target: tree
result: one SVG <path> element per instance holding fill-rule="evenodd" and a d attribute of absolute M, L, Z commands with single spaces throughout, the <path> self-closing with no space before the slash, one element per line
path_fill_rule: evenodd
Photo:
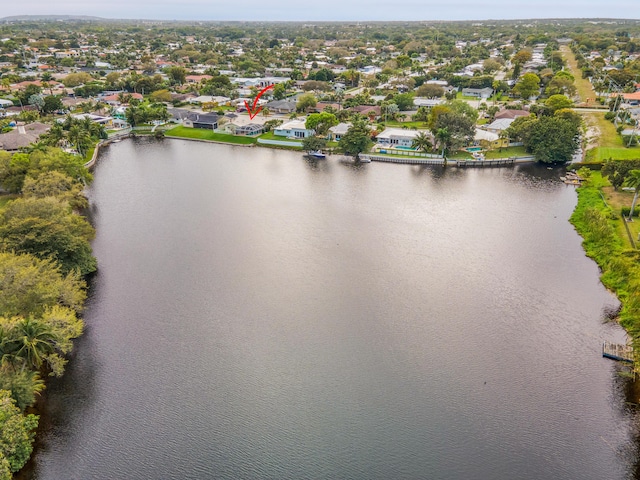
<path fill-rule="evenodd" d="M 58 96 L 51 95 L 44 97 L 43 102 L 42 109 L 41 107 L 42 112 L 46 114 L 50 114 L 63 109 L 64 106 L 60 97 Z"/>
<path fill-rule="evenodd" d="M 540 79 L 536 74 L 532 73 L 526 73 L 518 82 L 514 87 L 514 91 L 520 95 L 524 99 L 529 99 L 530 97 L 537 96 L 539 92 L 540 84 Z"/>
<path fill-rule="evenodd" d="M 607 177 L 609 181 L 616 190 L 623 185 L 630 171 L 636 169 L 640 169 L 640 160 L 626 160 L 622 161 L 609 159 L 603 163 L 602 170 L 602 174 Z"/>
<path fill-rule="evenodd" d="M 11 478 L 9 473 L 8 477 L 6 472 L 17 472 L 23 467 L 29 458 L 33 449 L 32 442 L 35 435 L 35 429 L 38 423 L 38 416 L 31 414 L 24 416 L 16 405 L 7 390 L 0 390 L 0 478 Z"/>
<path fill-rule="evenodd" d="M 564 94 L 572 96 L 576 94 L 576 88 L 573 80 L 563 76 L 559 77 L 557 74 L 548 84 L 544 92 L 548 95 Z"/>
<path fill-rule="evenodd" d="M 433 145 L 432 146 L 431 138 L 424 132 L 419 132 L 413 140 L 411 146 L 417 150 L 425 152 L 431 149 Z"/>
<path fill-rule="evenodd" d="M 97 267 L 96 261 L 91 252 L 90 242 L 95 234 L 93 227 L 82 217 L 72 214 L 68 205 L 52 197 L 44 198 L 20 198 L 10 202 L 0 214 L 0 248 L 18 253 L 29 253 L 41 258 L 52 258 L 58 262 L 64 274 L 76 270 L 84 275 L 95 271 Z"/>
<path fill-rule="evenodd" d="M 302 143 L 302 147 L 304 151 L 308 152 L 321 151 L 326 148 L 327 143 L 325 139 L 312 136 L 310 136 L 303 139 Z"/>
<path fill-rule="evenodd" d="M 393 97 L 393 101 L 398 107 L 400 111 L 405 111 L 413 109 L 413 99 L 414 97 L 412 93 L 404 93 L 402 94 L 398 94 Z"/>
<path fill-rule="evenodd" d="M 437 120 L 440 115 L 451 111 L 451 108 L 445 104 L 446 105 L 437 105 L 431 108 L 428 119 L 427 123 L 427 127 L 433 132 L 435 133 Z"/>
<path fill-rule="evenodd" d="M 476 122 L 479 116 L 479 112 L 467 102 L 463 100 L 453 100 L 446 103 L 446 105 L 451 111 L 459 114 L 465 117 L 474 123 Z"/>
<path fill-rule="evenodd" d="M 373 143 L 371 139 L 368 125 L 365 119 L 356 117 L 354 120 L 352 125 L 341 138 L 338 145 L 341 151 L 347 155 L 351 155 L 358 158 L 360 154 L 367 151 Z"/>
<path fill-rule="evenodd" d="M 443 96 L 445 92 L 444 88 L 438 85 L 428 84 L 424 84 L 417 88 L 417 94 L 419 97 L 434 98 L 439 98 Z"/>
<path fill-rule="evenodd" d="M 39 370 L 46 363 L 49 356 L 55 355 L 56 349 L 57 338 L 51 327 L 44 322 L 27 317 L 18 319 L 11 324 L 11 329 L 0 328 L 0 357 L 4 361 L 8 360 L 13 364 L 23 364 L 28 368 L 34 370 Z M 2 323 L 8 323 L 6 320 Z"/>
<path fill-rule="evenodd" d="M 317 105 L 317 100 L 315 96 L 309 93 L 303 94 L 299 96 L 297 101 L 296 108 L 298 112 L 305 112 L 309 108 L 313 108 Z"/>
<path fill-rule="evenodd" d="M 630 210 L 627 221 L 632 221 L 633 214 L 640 191 L 640 169 L 635 169 L 630 171 L 624 183 L 629 187 L 634 188 L 634 197 L 631 205 Z"/>
<path fill-rule="evenodd" d="M 483 60 L 483 68 L 484 72 L 490 74 L 501 69 L 502 68 L 502 64 L 496 60 L 491 58 L 490 58 Z"/>
<path fill-rule="evenodd" d="M 149 97 L 150 101 L 153 102 L 171 102 L 171 95 L 168 89 L 161 89 L 161 90 L 157 90 L 151 93 Z"/>
<path fill-rule="evenodd" d="M 525 144 L 525 148 L 534 154 L 536 160 L 542 163 L 564 163 L 570 161 L 578 146 L 578 128 L 569 121 L 558 117 L 547 117 L 545 116 L 533 122 L 530 127 L 529 135 Z"/>
<path fill-rule="evenodd" d="M 40 198 L 47 197 L 55 197 L 62 201 L 67 202 L 75 209 L 86 208 L 88 205 L 87 199 L 83 193 L 83 184 L 58 171 L 49 171 L 38 174 L 35 178 L 27 175 L 23 184 L 22 193 L 25 198 L 32 197 Z"/>
<path fill-rule="evenodd" d="M 522 65 L 532 59 L 532 51 L 529 49 L 523 49 L 519 51 L 514 55 L 512 60 L 514 64 Z"/>
<path fill-rule="evenodd" d="M 446 130 L 448 137 L 446 145 L 446 149 L 457 149 L 471 144 L 475 135 L 475 122 L 462 113 L 452 111 L 440 115 L 436 123 L 436 132 L 442 130 Z"/>
<path fill-rule="evenodd" d="M 72 272 L 65 275 L 61 274 L 60 267 L 51 259 L 41 259 L 29 254 L 20 254 L 8 252 L 0 252 L 0 316 L 31 316 L 41 317 L 47 310 L 57 306 L 68 308 L 76 312 L 80 312 L 86 296 L 86 285 L 77 273 Z"/>
<path fill-rule="evenodd" d="M 437 142 L 442 148 L 442 152 L 441 154 L 444 159 L 445 153 L 448 147 L 450 141 L 451 135 L 448 130 L 449 129 L 445 127 L 437 129 L 435 134 L 435 138 Z"/>
<path fill-rule="evenodd" d="M 549 97 L 545 102 L 545 106 L 547 111 L 552 115 L 557 111 L 561 109 L 567 109 L 573 107 L 573 102 L 568 98 L 564 95 L 560 94 L 556 94 Z"/>
<path fill-rule="evenodd" d="M 285 98 L 286 98 L 286 88 L 284 84 L 283 83 L 279 83 L 274 85 L 273 92 L 273 98 L 276 100 L 281 100 Z"/>
<path fill-rule="evenodd" d="M 90 82 L 93 78 L 88 73 L 84 72 L 78 73 L 71 73 L 64 78 L 62 82 L 66 87 L 71 88 L 78 86 L 82 84 Z"/>
<path fill-rule="evenodd" d="M 186 79 L 186 75 L 187 71 L 184 67 L 173 66 L 166 69 L 166 73 L 168 77 L 171 84 L 174 85 L 176 84 L 181 85 L 185 83 Z"/>
<path fill-rule="evenodd" d="M 24 180 L 30 166 L 29 156 L 24 153 L 17 153 L 12 155 L 8 152 L 0 151 L 0 186 L 11 193 L 17 193 L 21 191 Z"/>
<path fill-rule="evenodd" d="M 329 128 L 333 127 L 339 123 L 337 117 L 333 113 L 323 112 L 319 113 L 310 114 L 307 118 L 304 126 L 308 129 L 315 130 L 316 135 L 321 136 L 325 136 L 328 132 Z"/>

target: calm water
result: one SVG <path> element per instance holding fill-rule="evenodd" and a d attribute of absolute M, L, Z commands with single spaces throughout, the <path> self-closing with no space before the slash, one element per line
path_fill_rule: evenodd
<path fill-rule="evenodd" d="M 603 312 L 618 304 L 599 282 L 597 266 L 583 255 L 579 238 L 567 220 L 576 202 L 575 191 L 556 180 L 561 173 L 533 167 L 475 170 L 439 169 L 379 164 L 355 166 L 335 158 L 311 164 L 296 153 L 168 140 L 137 139 L 110 146 L 100 158 L 90 196 L 97 237 L 93 245 L 100 267 L 86 312 L 87 331 L 65 377 L 49 389 L 45 429 L 33 468 L 37 480 L 79 479 L 623 479 L 634 473 L 636 459 L 632 412 L 624 404 L 623 385 L 613 362 L 600 358 L 601 340 L 623 340 L 620 328 L 602 322 Z"/>

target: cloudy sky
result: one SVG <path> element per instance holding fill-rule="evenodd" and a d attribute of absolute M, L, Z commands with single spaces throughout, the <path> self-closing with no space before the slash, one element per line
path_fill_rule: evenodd
<path fill-rule="evenodd" d="M 78 0 L 26 0 L 18 1 L 2 0 L 1 16 L 36 14 L 65 14 L 92 15 L 110 18 L 130 18 L 196 20 L 337 20 L 470 20 L 493 19 L 549 18 L 640 18 L 640 8 L 637 0 L 487 0 L 483 1 L 463 0 L 345 0 L 302 1 L 298 0 L 246 0 L 240 1 L 218 0 L 111 0 L 104 1 Z"/>

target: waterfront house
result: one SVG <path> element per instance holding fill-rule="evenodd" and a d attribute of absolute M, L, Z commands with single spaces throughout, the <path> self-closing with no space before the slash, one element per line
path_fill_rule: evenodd
<path fill-rule="evenodd" d="M 413 141 L 418 134 L 422 133 L 426 133 L 431 136 L 430 132 L 423 130 L 422 131 L 397 128 L 387 128 L 382 132 L 375 136 L 379 147 L 385 147 L 407 149 L 412 149 Z"/>
<path fill-rule="evenodd" d="M 296 138 L 300 139 L 309 137 L 315 134 L 314 130 L 305 128 L 305 120 L 293 120 L 283 124 L 279 126 L 274 129 L 274 136 L 281 136 L 289 138 Z"/>
<path fill-rule="evenodd" d="M 14 152 L 28 146 L 33 143 L 37 142 L 40 136 L 48 131 L 52 126 L 37 122 L 31 123 L 31 124 L 18 126 L 11 131 L 0 135 L 0 150 L 4 150 Z"/>
<path fill-rule="evenodd" d="M 329 129 L 329 140 L 334 141 L 339 141 L 352 125 L 351 123 L 344 123 L 344 122 L 330 128 Z"/>
<path fill-rule="evenodd" d="M 218 115 L 213 113 L 205 113 L 191 112 L 183 118 L 183 124 L 185 127 L 205 129 L 214 130 L 218 128 Z"/>
<path fill-rule="evenodd" d="M 485 149 L 489 150 L 490 149 L 503 148 L 509 146 L 509 138 L 502 138 L 499 134 L 476 128 L 476 132 L 474 138 L 472 146 L 480 146 Z"/>

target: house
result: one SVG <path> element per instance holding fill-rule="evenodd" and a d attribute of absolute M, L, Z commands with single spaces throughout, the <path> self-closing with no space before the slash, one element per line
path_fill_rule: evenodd
<path fill-rule="evenodd" d="M 187 100 L 189 103 L 196 104 L 213 103 L 219 105 L 229 105 L 231 101 L 230 97 L 221 96 L 215 96 L 204 95 L 192 98 Z"/>
<path fill-rule="evenodd" d="M 4 99 L 0 99 L 0 109 L 2 109 L 8 107 L 13 106 L 13 102 L 9 100 Z"/>
<path fill-rule="evenodd" d="M 491 124 L 485 125 L 482 127 L 484 130 L 498 134 L 506 129 L 514 122 L 515 118 L 503 118 L 494 120 Z"/>
<path fill-rule="evenodd" d="M 136 99 L 140 101 L 144 99 L 143 95 L 139 93 L 125 93 L 121 94 L 119 93 L 105 96 L 101 98 L 99 96 L 99 100 L 110 105 L 117 106 L 121 104 L 123 100 L 129 96 L 132 99 Z"/>
<path fill-rule="evenodd" d="M 530 112 L 526 110 L 508 109 L 503 109 L 495 114 L 494 117 L 495 120 L 502 119 L 514 119 L 522 116 L 526 117 L 530 115 Z"/>
<path fill-rule="evenodd" d="M 507 147 L 509 146 L 509 138 L 501 138 L 498 134 L 477 128 L 476 127 L 476 132 L 474 137 L 473 146 L 480 146 L 486 149 L 491 149 Z"/>
<path fill-rule="evenodd" d="M 329 129 L 329 139 L 332 141 L 339 141 L 352 125 L 351 123 L 344 123 L 344 122 L 330 128 Z"/>
<path fill-rule="evenodd" d="M 337 103 L 327 102 L 317 102 L 315 108 L 309 110 L 313 110 L 317 112 L 322 112 L 328 107 L 330 107 L 336 111 L 338 111 L 341 109 L 341 105 Z"/>
<path fill-rule="evenodd" d="M 486 87 L 481 89 L 475 88 L 462 88 L 462 95 L 464 96 L 475 97 L 481 99 L 488 99 L 493 93 L 493 89 L 489 87 Z"/>
<path fill-rule="evenodd" d="M 279 126 L 274 129 L 274 136 L 283 136 L 289 138 L 306 138 L 315 134 L 315 131 L 312 129 L 307 129 L 304 121 L 300 120 L 293 120 L 283 124 Z"/>
<path fill-rule="evenodd" d="M 272 113 L 289 114 L 296 111 L 296 103 L 291 101 L 285 100 L 276 100 L 266 104 L 266 108 Z"/>
<path fill-rule="evenodd" d="M 8 151 L 17 151 L 22 148 L 29 146 L 32 143 L 37 142 L 40 136 L 48 131 L 52 126 L 37 122 L 26 125 L 17 127 L 8 133 L 0 134 L 0 149 Z"/>
<path fill-rule="evenodd" d="M 422 107 L 431 108 L 435 106 L 439 105 L 443 103 L 443 99 L 432 99 L 419 97 L 415 97 L 413 101 L 414 106 L 419 107 L 417 108 Z"/>
<path fill-rule="evenodd" d="M 213 78 L 211 75 L 188 75 L 184 77 L 187 83 L 196 84 L 197 84 L 203 81 L 209 80 Z"/>
<path fill-rule="evenodd" d="M 238 126 L 236 126 L 234 134 L 238 135 L 249 136 L 256 136 L 262 133 L 264 129 L 263 125 L 256 123 L 249 123 L 249 124 Z"/>
<path fill-rule="evenodd" d="M 420 133 L 426 133 L 430 135 L 430 132 L 397 128 L 386 128 L 384 131 L 377 135 L 376 139 L 380 147 L 381 146 L 386 146 L 394 148 L 412 149 L 413 141 Z"/>
<path fill-rule="evenodd" d="M 381 107 L 374 105 L 375 106 L 369 105 L 360 105 L 349 108 L 349 110 L 362 114 L 360 115 L 369 116 L 380 117 L 381 113 Z"/>
<path fill-rule="evenodd" d="M 183 119 L 183 126 L 191 128 L 198 128 L 203 129 L 214 130 L 218 128 L 218 115 L 213 113 L 206 113 L 190 112 Z"/>

